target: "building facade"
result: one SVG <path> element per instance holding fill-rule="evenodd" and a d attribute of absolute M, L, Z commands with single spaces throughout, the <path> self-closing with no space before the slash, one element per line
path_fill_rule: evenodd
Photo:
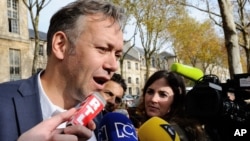
<path fill-rule="evenodd" d="M 32 67 L 34 55 L 34 34 L 33 30 L 28 29 L 28 14 L 29 14 L 27 9 L 21 0 L 0 0 L 0 6 L 1 10 L 0 15 L 1 19 L 0 20 L 0 62 L 1 66 L 0 73 L 0 82 L 10 81 L 15 80 L 28 78 L 32 73 Z M 39 32 L 40 40 L 39 53 L 38 57 L 39 63 L 37 70 L 45 68 L 47 60 L 46 49 L 46 33 Z"/>
<path fill-rule="evenodd" d="M 146 81 L 146 61 L 144 57 L 144 52 L 142 48 L 138 47 L 131 47 L 129 43 L 128 43 L 124 45 L 124 51 L 125 57 L 123 63 L 123 67 L 118 69 L 118 73 L 121 73 L 123 77 L 126 81 L 127 87 L 126 95 L 130 95 L 134 97 L 136 97 L 140 95 L 142 91 L 142 89 Z M 149 69 L 149 75 L 151 75 L 156 71 L 162 69 L 170 70 L 171 64 L 176 61 L 175 60 L 175 56 L 167 52 L 161 52 L 161 53 L 153 55 L 153 56 L 150 61 L 151 65 Z"/>
<path fill-rule="evenodd" d="M 30 44 L 28 28 L 28 23 L 27 10 L 22 1 L 14 0 L 1 0 L 0 5 L 1 10 L 0 15 L 1 19 L 0 20 L 0 62 L 1 66 L 0 73 L 0 81 L 2 82 L 4 81 L 15 80 L 23 78 L 27 78 L 30 74 L 31 67 L 32 61 L 32 54 L 30 51 Z"/>

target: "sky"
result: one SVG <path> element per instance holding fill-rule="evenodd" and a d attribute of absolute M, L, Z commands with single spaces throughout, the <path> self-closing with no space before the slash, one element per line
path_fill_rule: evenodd
<path fill-rule="evenodd" d="M 49 25 L 50 19 L 53 14 L 62 7 L 75 0 L 51 0 L 51 2 L 43 9 L 42 10 L 40 14 L 39 23 L 39 30 L 45 32 L 47 32 Z M 33 28 L 32 27 L 30 20 L 29 21 L 29 28 Z"/>

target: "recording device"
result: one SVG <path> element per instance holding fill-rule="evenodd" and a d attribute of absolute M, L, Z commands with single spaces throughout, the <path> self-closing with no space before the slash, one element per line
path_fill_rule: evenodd
<path fill-rule="evenodd" d="M 82 125 L 86 126 L 89 121 L 96 117 L 98 113 L 102 111 L 105 106 L 106 102 L 106 101 L 99 93 L 95 92 L 91 94 L 83 101 L 77 106 L 77 110 L 73 116 L 70 119 L 67 123 L 67 126 L 74 125 Z"/>
<path fill-rule="evenodd" d="M 98 141 L 138 141 L 136 130 L 131 122 L 128 117 L 123 114 L 114 112 L 110 112 L 110 113 L 105 114 L 102 120 L 101 121 L 98 131 Z"/>
<path fill-rule="evenodd" d="M 194 79 L 199 77 L 189 72 L 191 69 L 188 70 L 181 65 L 181 70 L 177 70 L 179 74 L 184 76 L 187 78 L 193 78 L 190 80 L 195 80 L 195 84 L 191 90 L 187 92 L 185 104 L 186 114 L 199 120 L 203 124 L 204 124 L 207 131 L 211 136 L 213 140 L 219 140 L 217 141 L 226 140 L 231 140 L 233 135 L 234 135 L 235 129 L 245 129 L 250 127 L 250 104 L 247 104 L 247 102 L 250 98 L 250 73 L 236 74 L 233 77 L 233 79 L 230 79 L 223 83 L 220 82 L 218 76 L 211 74 L 207 75 L 203 75 L 200 79 Z M 193 71 L 197 70 L 197 68 Z"/>
<path fill-rule="evenodd" d="M 143 124 L 138 130 L 138 136 L 140 141 L 180 141 L 178 134 L 175 131 L 171 125 L 170 125 L 164 120 L 158 117 L 152 117 Z"/>

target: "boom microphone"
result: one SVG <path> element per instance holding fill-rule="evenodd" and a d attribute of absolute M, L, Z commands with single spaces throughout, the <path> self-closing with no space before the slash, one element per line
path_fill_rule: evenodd
<path fill-rule="evenodd" d="M 114 112 L 110 112 L 110 113 L 105 114 L 100 124 L 100 126 L 98 132 L 98 141 L 138 141 L 136 131 L 131 121 L 123 114 Z"/>
<path fill-rule="evenodd" d="M 86 126 L 89 121 L 96 117 L 99 112 L 101 112 L 104 107 L 105 107 L 106 101 L 99 93 L 95 92 L 95 93 L 90 94 L 84 101 L 80 103 L 77 107 L 78 108 L 76 112 L 70 119 L 67 123 L 67 126 L 74 125 L 78 125 L 78 124 Z"/>
<path fill-rule="evenodd" d="M 185 77 L 194 81 L 198 81 L 199 79 L 203 77 L 204 74 L 203 73 L 200 69 L 185 65 L 178 63 L 173 63 L 171 67 L 171 71 L 175 72 Z"/>
<path fill-rule="evenodd" d="M 143 124 L 142 125 L 138 130 L 138 136 L 140 141 L 180 141 L 179 135 L 177 134 L 171 125 L 170 125 L 164 120 L 158 117 L 152 117 Z"/>

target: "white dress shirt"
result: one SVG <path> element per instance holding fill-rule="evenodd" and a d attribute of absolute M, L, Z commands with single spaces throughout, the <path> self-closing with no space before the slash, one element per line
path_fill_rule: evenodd
<path fill-rule="evenodd" d="M 41 108 L 42 110 L 43 120 L 50 118 L 53 116 L 58 114 L 59 113 L 66 111 L 66 110 L 58 106 L 53 104 L 50 99 L 49 99 L 45 93 L 45 92 L 42 86 L 40 76 L 42 72 L 43 71 L 41 71 L 38 76 L 38 85 L 40 100 Z M 87 141 L 97 141 L 96 137 L 95 136 L 94 132 L 92 132 L 92 137 Z M 66 126 L 66 122 L 61 124 L 56 128 L 65 128 Z"/>

